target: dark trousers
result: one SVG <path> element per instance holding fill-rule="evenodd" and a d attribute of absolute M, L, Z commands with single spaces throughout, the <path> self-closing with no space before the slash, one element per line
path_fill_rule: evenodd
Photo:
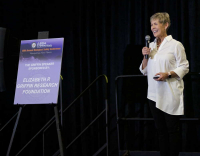
<path fill-rule="evenodd" d="M 178 115 L 171 115 L 164 112 L 155 107 L 155 102 L 150 100 L 149 99 L 149 104 L 155 123 L 156 127 L 158 131 L 159 138 L 160 154 L 162 156 L 177 156 L 179 155 L 180 145 L 180 123 L 179 125 L 180 119 L 179 121 L 180 116 Z"/>

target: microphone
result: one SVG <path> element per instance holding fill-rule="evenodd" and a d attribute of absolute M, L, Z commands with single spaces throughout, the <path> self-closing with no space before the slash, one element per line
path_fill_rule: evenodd
<path fill-rule="evenodd" d="M 147 35 L 145 37 L 146 43 L 146 47 L 148 47 L 149 49 L 150 37 L 151 36 Z M 145 59 L 148 59 L 148 55 L 145 55 Z"/>

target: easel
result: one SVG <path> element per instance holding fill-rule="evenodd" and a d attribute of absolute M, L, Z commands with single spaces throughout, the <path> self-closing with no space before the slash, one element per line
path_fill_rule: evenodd
<path fill-rule="evenodd" d="M 60 124 L 59 114 L 58 111 L 57 104 L 51 103 L 51 105 L 54 105 L 54 110 L 56 122 L 57 133 L 58 137 L 60 152 L 61 156 L 65 156 L 64 151 L 63 144 L 62 133 L 61 129 L 62 131 L 62 120 Z M 20 106 L 17 117 L 14 127 L 11 138 L 7 152 L 6 156 L 9 156 L 13 142 L 17 127 L 19 120 L 22 110 L 22 107 L 25 105 L 20 105 Z M 61 88 L 62 82 L 61 83 L 62 79 L 60 77 L 60 86 L 59 84 L 60 88 L 59 87 L 60 91 L 60 99 L 61 115 L 61 120 L 62 118 L 62 98 L 61 100 L 62 96 L 62 86 Z"/>
<path fill-rule="evenodd" d="M 54 110 L 56 122 L 57 133 L 58 137 L 60 152 L 61 156 L 65 156 L 63 145 L 62 133 L 61 129 L 62 131 L 63 119 L 63 115 L 62 98 L 62 76 L 60 76 L 59 88 L 60 92 L 60 101 L 61 117 L 61 124 L 60 122 L 58 108 L 57 109 L 57 104 L 53 103 L 49 103 L 54 106 Z M 14 127 L 11 138 L 8 148 L 6 156 L 9 156 L 10 154 L 11 149 L 13 142 L 17 127 L 19 120 L 22 110 L 22 107 L 25 105 L 20 105 L 20 106 L 17 117 Z M 41 32 L 39 32 L 38 35 L 38 38 L 41 39 L 41 37 L 39 35 L 43 35 L 44 34 Z M 44 37 L 47 38 L 48 38 L 48 32 L 44 32 L 46 36 Z M 18 103 L 17 105 L 19 105 Z"/>

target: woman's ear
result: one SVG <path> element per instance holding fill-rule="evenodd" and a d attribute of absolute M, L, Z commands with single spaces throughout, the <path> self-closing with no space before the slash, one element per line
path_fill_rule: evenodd
<path fill-rule="evenodd" d="M 166 31 L 169 25 L 168 21 L 165 25 L 165 29 Z"/>

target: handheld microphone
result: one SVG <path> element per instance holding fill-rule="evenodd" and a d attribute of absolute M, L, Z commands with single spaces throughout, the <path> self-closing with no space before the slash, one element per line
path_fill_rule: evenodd
<path fill-rule="evenodd" d="M 146 47 L 148 47 L 149 49 L 150 37 L 151 36 L 147 35 L 145 37 L 146 43 Z M 145 59 L 148 59 L 148 55 L 145 55 Z"/>

